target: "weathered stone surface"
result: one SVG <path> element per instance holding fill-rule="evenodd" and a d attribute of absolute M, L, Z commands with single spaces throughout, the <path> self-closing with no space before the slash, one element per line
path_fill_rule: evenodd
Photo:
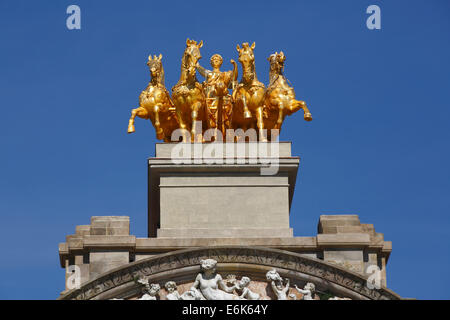
<path fill-rule="evenodd" d="M 106 251 L 94 250 L 90 252 L 89 261 L 90 261 L 89 268 L 89 275 L 90 279 L 95 278 L 104 273 L 111 270 L 121 266 L 127 265 L 130 261 L 129 260 L 129 252 L 126 250 Z"/>
<path fill-rule="evenodd" d="M 218 174 L 210 173 L 160 174 L 160 228 L 157 233 L 157 237 L 180 237 L 184 238 L 195 237 L 287 237 L 292 236 L 292 231 L 289 227 L 289 189 L 288 176 L 284 174 L 276 176 L 262 176 L 258 174 L 238 174 L 234 173 L 224 174 Z"/>
<path fill-rule="evenodd" d="M 346 230 L 343 227 L 357 227 L 355 228 L 350 228 L 347 230 L 353 230 L 350 232 L 362 231 L 361 224 L 357 215 L 321 215 L 319 220 L 318 229 L 318 233 L 324 233 L 322 234 L 331 233 L 339 233 L 337 232 Z M 338 227 L 342 227 L 339 230 Z"/>
<path fill-rule="evenodd" d="M 91 224 L 89 229 L 90 231 L 89 235 L 129 235 L 129 230 L 130 222 L 129 217 L 125 216 L 95 216 L 91 218 Z"/>

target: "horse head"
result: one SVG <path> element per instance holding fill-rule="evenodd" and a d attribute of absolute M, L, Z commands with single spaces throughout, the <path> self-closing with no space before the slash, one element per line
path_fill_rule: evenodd
<path fill-rule="evenodd" d="M 276 73 L 278 74 L 282 74 L 284 69 L 284 63 L 286 59 L 286 58 L 283 52 L 281 51 L 280 53 L 276 52 L 275 53 L 270 55 L 267 59 L 270 63 L 270 72 Z"/>
<path fill-rule="evenodd" d="M 197 44 L 198 43 L 194 40 L 190 40 L 189 37 L 186 41 L 186 47 L 182 60 L 182 68 L 187 72 L 188 78 L 194 78 L 196 73 L 196 67 L 198 62 L 202 57 L 200 51 L 200 49 L 203 45 L 203 41 L 201 41 Z"/>
<path fill-rule="evenodd" d="M 239 54 L 239 58 L 238 59 L 242 66 L 243 70 L 243 79 L 246 78 L 251 75 L 254 75 L 255 71 L 255 60 L 254 53 L 255 43 L 253 42 L 251 46 L 247 43 L 243 43 L 241 48 L 238 43 L 236 48 Z"/>
<path fill-rule="evenodd" d="M 269 74 L 270 82 L 269 86 L 279 77 L 277 76 L 283 75 L 284 67 L 284 63 L 286 59 L 286 58 L 283 52 L 281 51 L 280 53 L 276 52 L 270 55 L 267 59 L 269 61 L 270 65 L 270 69 Z"/>
<path fill-rule="evenodd" d="M 153 60 L 151 55 L 149 55 L 147 64 L 149 68 L 151 76 L 151 78 L 156 80 L 159 84 L 160 83 L 164 84 L 164 73 L 162 65 L 162 55 L 161 53 L 158 57 L 154 54 Z"/>

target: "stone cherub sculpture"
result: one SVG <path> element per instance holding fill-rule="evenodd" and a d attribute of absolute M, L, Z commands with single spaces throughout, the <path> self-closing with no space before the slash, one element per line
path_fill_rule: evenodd
<path fill-rule="evenodd" d="M 233 70 L 223 72 L 219 70 L 223 63 L 223 59 L 219 54 L 215 54 L 210 58 L 210 63 L 213 69 L 211 70 L 207 70 L 197 63 L 197 70 L 205 78 L 205 82 L 203 83 L 206 99 L 206 104 L 207 122 L 208 128 L 216 128 L 220 130 L 225 134 L 225 130 L 231 128 L 232 105 L 228 89 L 234 89 L 237 80 L 238 72 L 237 65 L 234 60 L 229 60 L 233 65 Z"/>
<path fill-rule="evenodd" d="M 277 300 L 287 300 L 287 294 L 289 290 L 290 283 L 289 279 L 286 279 L 286 283 L 287 284 L 283 285 L 283 280 L 276 270 L 272 269 L 266 273 L 266 277 L 268 281 L 270 281 L 272 289 L 275 294 L 277 298 Z"/>
<path fill-rule="evenodd" d="M 250 290 L 248 287 L 251 281 L 249 277 L 243 276 L 240 281 L 236 284 L 235 289 L 241 291 L 240 299 L 254 300 L 258 300 L 260 299 L 260 295 Z"/>
<path fill-rule="evenodd" d="M 160 285 L 158 284 L 149 284 L 148 279 L 140 278 L 137 282 L 143 285 L 144 287 L 144 294 L 137 300 L 157 300 L 156 297 L 158 294 L 160 290 Z"/>
<path fill-rule="evenodd" d="M 193 290 L 192 288 L 189 290 L 180 295 L 177 289 L 177 283 L 173 281 L 169 281 L 165 283 L 165 287 L 168 293 L 166 296 L 167 301 L 168 300 L 206 300 L 203 296 L 197 289 Z"/>
<path fill-rule="evenodd" d="M 182 300 L 181 296 L 177 290 L 177 286 L 175 282 L 173 281 L 168 281 L 167 283 L 166 281 L 165 287 L 168 293 L 166 296 L 166 299 L 169 300 Z"/>
<path fill-rule="evenodd" d="M 198 274 L 192 287 L 191 288 L 192 291 L 199 290 L 206 300 L 238 300 L 240 297 L 232 293 L 234 292 L 235 286 L 227 287 L 220 274 L 216 274 L 216 269 L 217 261 L 213 259 L 206 259 L 201 261 L 201 268 L 202 272 Z"/>
<path fill-rule="evenodd" d="M 297 284 L 296 286 L 295 284 L 295 289 L 300 293 L 302 294 L 302 300 L 316 300 L 314 299 L 315 293 L 315 285 L 312 283 L 308 282 L 304 287 L 303 289 L 298 288 Z"/>

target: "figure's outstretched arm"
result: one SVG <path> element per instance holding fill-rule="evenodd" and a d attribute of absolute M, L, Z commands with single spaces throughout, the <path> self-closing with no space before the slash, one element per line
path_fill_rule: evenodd
<path fill-rule="evenodd" d="M 271 286 L 274 292 L 277 293 L 278 293 L 278 290 L 276 286 L 275 281 L 272 280 L 271 282 Z"/>
<path fill-rule="evenodd" d="M 303 290 L 297 287 L 297 285 L 295 285 L 295 288 L 299 293 L 304 294 L 308 294 L 309 292 L 309 290 Z"/>
<path fill-rule="evenodd" d="M 200 74 L 201 75 L 206 78 L 208 73 L 212 72 L 211 71 L 206 69 L 199 64 L 200 63 L 197 63 L 196 68 L 197 70 Z"/>
<path fill-rule="evenodd" d="M 235 289 L 236 285 L 234 285 L 231 287 L 226 286 L 226 285 L 222 279 L 220 275 L 218 278 L 218 283 L 220 288 L 224 291 L 228 293 L 233 293 L 234 289 Z"/>
<path fill-rule="evenodd" d="M 236 82 L 237 84 L 238 72 L 238 67 L 236 62 L 232 59 L 230 61 L 233 65 L 233 70 L 231 72 L 231 81 L 229 85 L 229 89 L 234 89 Z"/>
<path fill-rule="evenodd" d="M 288 292 L 290 285 L 290 281 L 291 280 L 287 279 L 286 287 L 283 289 L 283 292 L 286 292 L 284 293 Z"/>
<path fill-rule="evenodd" d="M 230 61 L 233 65 L 233 70 L 232 81 L 237 81 L 238 75 L 238 67 L 236 62 L 232 59 Z"/>

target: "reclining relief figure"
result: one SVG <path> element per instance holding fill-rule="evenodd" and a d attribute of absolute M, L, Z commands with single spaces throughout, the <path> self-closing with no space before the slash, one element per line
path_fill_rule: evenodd
<path fill-rule="evenodd" d="M 238 300 L 240 297 L 232 293 L 234 292 L 235 286 L 227 287 L 222 278 L 221 275 L 216 273 L 216 269 L 217 261 L 213 259 L 206 259 L 201 261 L 201 268 L 202 272 L 198 274 L 192 287 L 191 290 L 199 290 L 206 300 Z"/>

